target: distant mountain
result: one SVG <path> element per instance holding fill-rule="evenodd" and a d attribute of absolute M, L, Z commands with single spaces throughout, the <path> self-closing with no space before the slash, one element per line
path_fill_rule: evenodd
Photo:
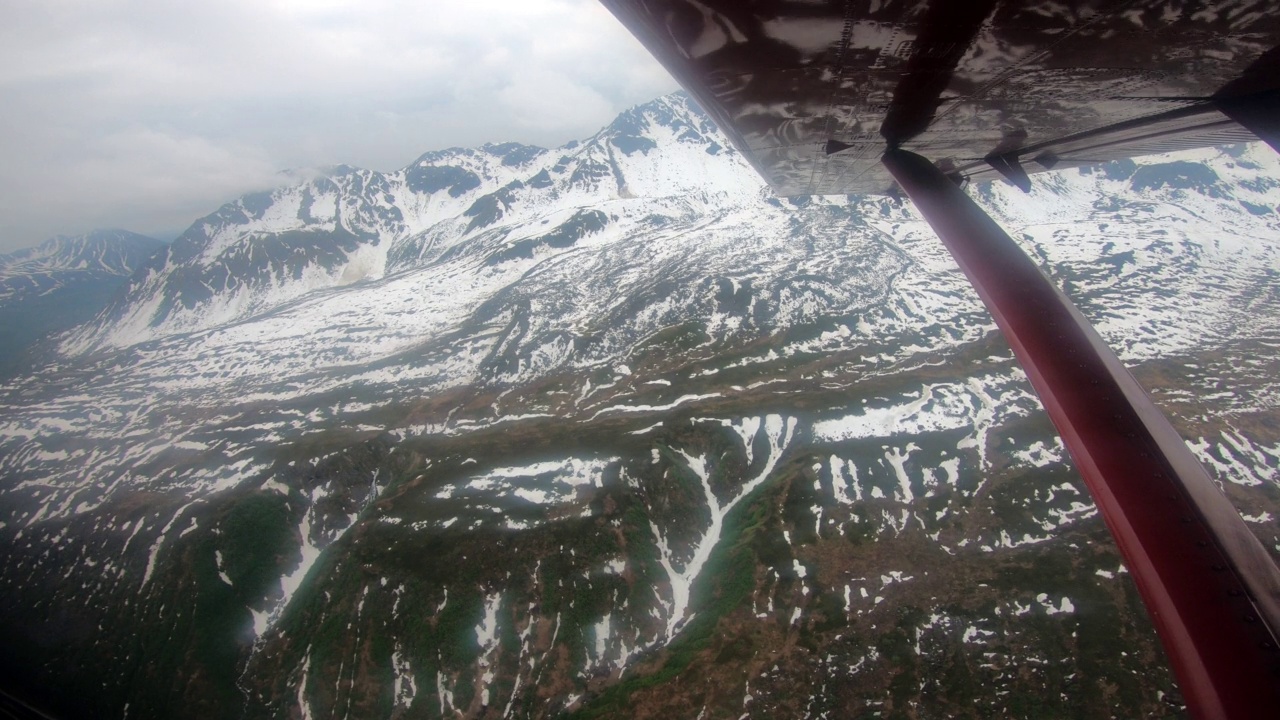
<path fill-rule="evenodd" d="M 164 245 L 161 241 L 124 230 L 98 230 L 81 236 L 52 238 L 35 247 L 0 256 L 0 374 L 16 371 L 23 355 L 38 339 L 88 321 L 106 306 L 111 298 L 142 263 Z"/>
<path fill-rule="evenodd" d="M 316 290 L 372 280 L 428 262 L 475 237 L 497 242 L 528 221 L 557 222 L 544 237 L 511 237 L 506 247 L 494 247 L 494 264 L 504 258 L 529 257 L 535 248 L 562 246 L 608 222 L 594 215 L 572 216 L 573 208 L 588 208 L 625 196 L 673 195 L 687 190 L 694 199 L 712 193 L 760 193 L 760 183 L 742 170 L 746 164 L 709 136 L 715 131 L 707 118 L 681 95 L 627 112 L 593 138 L 552 151 L 513 143 L 427 153 L 403 170 L 384 174 L 340 165 L 304 183 L 246 196 L 197 221 L 138 275 L 106 314 L 63 345 L 71 353 L 130 344 L 178 333 L 199 331 L 264 313 Z"/>
<path fill-rule="evenodd" d="M 1026 379 L 954 263 L 913 208 L 885 197 L 775 198 L 699 109 L 679 93 L 629 110 L 593 137 L 550 150 L 512 144 L 431 152 L 393 174 L 344 167 L 221 207 L 140 268 L 106 311 L 65 337 L 62 356 L 0 386 L 0 644 L 0 676 L 27 683 L 66 716 L 351 717 L 1180 717 L 1181 700 L 1131 580 Z M 1280 284 L 1280 159 L 1260 145 L 1205 150 L 1037 175 L 1031 195 L 998 183 L 970 190 L 1078 304 L 1144 382 L 1268 547 L 1280 552 Z"/>

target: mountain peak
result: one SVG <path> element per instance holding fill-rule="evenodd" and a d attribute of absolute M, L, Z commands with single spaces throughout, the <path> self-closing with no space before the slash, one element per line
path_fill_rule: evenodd
<path fill-rule="evenodd" d="M 514 142 L 507 142 L 498 144 L 488 143 L 481 146 L 481 150 L 489 154 L 502 159 L 502 164 L 506 166 L 523 166 L 545 153 L 546 149 L 540 147 Z"/>
<path fill-rule="evenodd" d="M 706 113 L 682 90 L 630 108 L 621 113 L 603 132 L 612 144 L 626 154 L 645 152 L 656 147 L 661 130 L 671 134 L 679 141 L 707 144 L 722 147 L 722 135 Z"/>

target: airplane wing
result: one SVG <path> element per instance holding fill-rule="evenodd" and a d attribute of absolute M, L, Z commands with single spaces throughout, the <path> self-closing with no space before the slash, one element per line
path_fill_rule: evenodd
<path fill-rule="evenodd" d="M 1280 13 L 1271 0 L 1088 0 L 1069 2 L 1046 0 L 602 0 L 701 104 L 779 195 L 889 193 L 895 182 L 879 161 L 886 148 L 900 148 L 933 159 L 945 172 L 981 180 L 1002 176 L 1027 189 L 1028 173 L 1192 147 L 1254 140 L 1260 124 L 1275 123 L 1280 72 Z"/>

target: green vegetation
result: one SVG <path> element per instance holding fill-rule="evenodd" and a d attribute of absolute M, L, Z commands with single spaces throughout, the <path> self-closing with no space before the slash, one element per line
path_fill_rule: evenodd
<path fill-rule="evenodd" d="M 248 602 L 261 598 L 270 584 L 282 575 L 287 552 L 295 547 L 293 527 L 297 524 L 289 507 L 287 498 L 275 493 L 255 493 L 245 497 L 230 508 L 220 523 L 219 541 L 225 570 L 238 594 Z"/>
<path fill-rule="evenodd" d="M 607 689 L 598 696 L 590 699 L 570 717 L 580 720 L 617 716 L 624 711 L 632 694 L 639 690 L 664 684 L 678 677 L 709 647 L 720 620 L 742 605 L 754 593 L 757 558 L 751 549 L 761 528 L 770 493 L 758 493 L 755 497 L 741 503 L 726 517 L 721 541 L 715 548 L 692 590 L 694 601 L 690 609 L 697 614 L 667 647 L 660 669 L 650 674 L 634 675 Z M 739 639 L 729 651 L 729 656 L 745 653 L 750 649 L 749 640 Z"/>

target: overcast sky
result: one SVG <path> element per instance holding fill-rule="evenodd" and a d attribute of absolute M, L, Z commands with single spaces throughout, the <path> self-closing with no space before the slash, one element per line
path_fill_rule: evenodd
<path fill-rule="evenodd" d="M 380 170 L 401 168 L 426 150 L 511 140 L 552 147 L 594 133 L 624 108 L 676 89 L 676 83 L 596 0 L 0 0 L 0 253 L 35 244 L 51 236 L 113 226 L 168 237 L 244 192 L 276 184 L 280 170 L 345 163 Z"/>

